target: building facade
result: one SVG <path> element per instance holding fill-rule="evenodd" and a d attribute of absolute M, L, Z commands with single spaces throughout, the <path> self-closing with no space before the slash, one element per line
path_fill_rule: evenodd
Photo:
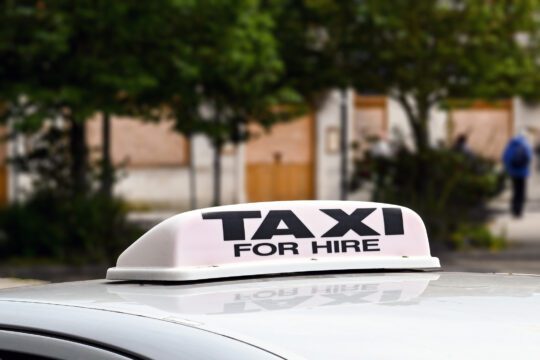
<path fill-rule="evenodd" d="M 297 119 L 276 125 L 268 131 L 250 124 L 252 136 L 249 141 L 238 146 L 227 145 L 222 152 L 222 204 L 250 201 L 269 201 L 303 199 L 338 199 L 340 191 L 340 117 L 341 97 L 338 91 L 330 93 L 318 109 Z M 197 207 L 211 206 L 213 179 L 212 172 L 213 149 L 205 136 L 195 136 L 189 141 L 173 131 L 171 122 L 145 123 L 135 119 L 116 117 L 111 120 L 111 152 L 114 163 L 119 169 L 115 192 L 133 204 L 145 208 L 188 209 L 194 196 Z M 432 110 L 430 124 L 430 141 L 432 146 L 449 145 L 458 135 L 467 134 L 472 151 L 497 161 L 508 139 L 520 130 L 526 131 L 534 144 L 540 144 L 540 106 L 529 105 L 518 99 L 493 103 L 475 103 L 448 111 Z M 368 149 L 373 139 L 383 137 L 392 142 L 401 142 L 404 146 L 413 147 L 413 137 L 403 109 L 394 99 L 381 96 L 361 96 L 349 91 L 346 99 L 348 119 L 349 169 L 352 169 L 354 159 Z M 4 175 L 0 180 L 0 188 L 4 189 L 4 202 L 17 197 L 21 190 L 15 189 L 25 183 L 24 176 L 5 166 Z M 96 117 L 87 123 L 88 147 L 98 156 L 101 140 L 101 119 Z M 0 157 L 5 157 L 13 146 L 8 143 L 0 153 Z M 190 165 L 194 170 L 195 186 L 190 185 Z"/>

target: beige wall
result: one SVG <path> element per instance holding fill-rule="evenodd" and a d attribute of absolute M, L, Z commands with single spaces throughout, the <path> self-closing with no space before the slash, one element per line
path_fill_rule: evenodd
<path fill-rule="evenodd" d="M 387 113 L 387 105 L 385 97 L 371 96 L 356 96 L 355 101 L 355 108 L 353 116 L 353 142 L 356 146 L 355 157 L 362 157 L 365 151 L 370 148 L 370 143 L 378 137 L 387 135 L 388 122 Z"/>
<path fill-rule="evenodd" d="M 468 146 L 476 153 L 493 160 L 499 160 L 506 144 L 512 135 L 513 129 L 512 109 L 510 104 L 503 103 L 499 105 L 493 104 L 478 105 L 465 109 L 456 109 L 451 111 L 450 118 L 450 141 L 453 142 L 458 135 L 465 134 L 468 136 Z"/>
<path fill-rule="evenodd" d="M 188 143 L 184 137 L 173 132 L 172 123 L 163 121 L 159 123 L 147 123 L 130 118 L 120 117 L 114 117 L 111 122 L 111 151 L 114 164 L 124 164 L 129 167 L 183 166 L 189 162 L 189 150 Z M 101 145 L 102 122 L 100 117 L 96 117 L 87 123 L 88 143 L 90 148 L 95 150 L 95 156 L 99 158 L 99 149 Z"/>

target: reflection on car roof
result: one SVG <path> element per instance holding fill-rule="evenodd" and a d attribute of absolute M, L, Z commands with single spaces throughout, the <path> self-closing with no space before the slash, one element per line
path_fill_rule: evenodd
<path fill-rule="evenodd" d="M 540 321 L 540 277 L 530 276 L 427 272 L 398 272 L 400 273 L 314 275 L 308 276 L 234 280 L 189 284 L 165 284 L 94 281 L 24 288 L 0 292 L 0 300 L 23 301 L 59 304 L 126 313 L 174 322 L 222 333 L 273 350 L 280 350 L 310 359 L 329 359 L 339 346 L 340 359 L 357 358 L 360 344 L 370 344 L 363 347 L 361 353 L 370 358 L 379 358 L 384 347 L 384 358 L 482 357 L 491 356 L 498 358 L 515 354 L 515 345 L 519 344 L 524 354 L 539 354 L 537 325 Z M 445 356 L 440 356 L 441 349 L 445 349 Z M 449 347 L 449 343 L 464 345 Z M 393 347 L 387 348 L 390 340 Z"/>

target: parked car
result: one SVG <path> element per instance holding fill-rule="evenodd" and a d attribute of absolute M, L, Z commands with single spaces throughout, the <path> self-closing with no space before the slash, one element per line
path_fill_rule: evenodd
<path fill-rule="evenodd" d="M 0 359 L 354 359 L 527 358 L 540 357 L 540 278 L 533 275 L 450 273 L 440 272 L 438 260 L 430 255 L 427 235 L 421 219 L 411 210 L 394 205 L 360 202 L 301 201 L 235 205 L 192 211 L 175 216 L 154 227 L 120 255 L 116 267 L 108 270 L 107 279 L 0 290 Z"/>

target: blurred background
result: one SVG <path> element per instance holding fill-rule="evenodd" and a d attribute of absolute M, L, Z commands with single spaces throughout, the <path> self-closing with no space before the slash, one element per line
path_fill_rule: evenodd
<path fill-rule="evenodd" d="M 5 0 L 0 3 L 0 161 L 0 287 L 26 283 L 13 278 L 58 281 L 102 277 L 119 253 L 150 227 L 173 214 L 195 208 L 243 202 L 309 199 L 371 200 L 405 205 L 417 211 L 426 221 L 432 249 L 448 270 L 540 273 L 540 1 L 530 0 L 197 0 L 115 1 L 97 0 Z"/>

